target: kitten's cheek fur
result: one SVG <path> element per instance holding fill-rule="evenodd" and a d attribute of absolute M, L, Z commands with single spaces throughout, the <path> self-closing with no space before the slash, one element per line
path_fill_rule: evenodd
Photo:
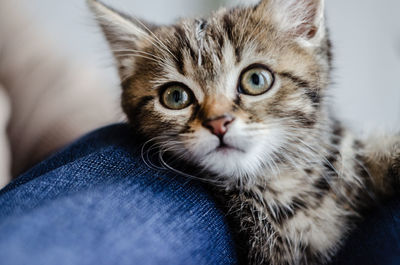
<path fill-rule="evenodd" d="M 185 148 L 188 150 L 185 150 L 189 159 L 193 159 L 196 163 L 197 162 L 205 157 L 219 146 L 219 142 L 218 138 L 209 133 L 206 129 L 199 129 L 194 133 L 193 137 L 189 138 L 191 139 L 185 143 Z"/>
<path fill-rule="evenodd" d="M 232 125 L 224 138 L 224 143 L 237 149 L 229 150 L 225 152 L 216 151 L 219 145 L 219 139 L 203 129 L 197 130 L 192 140 L 184 144 L 187 151 L 186 158 L 194 161 L 198 164 L 217 175 L 228 177 L 231 181 L 236 181 L 244 177 L 255 177 L 260 174 L 263 170 L 267 169 L 272 171 L 276 170 L 273 165 L 274 154 L 279 150 L 281 142 L 283 131 L 274 126 L 274 128 L 270 128 L 266 127 L 258 130 L 252 130 L 251 126 L 245 125 L 241 120 L 237 120 Z M 257 126 L 255 123 L 253 126 Z"/>

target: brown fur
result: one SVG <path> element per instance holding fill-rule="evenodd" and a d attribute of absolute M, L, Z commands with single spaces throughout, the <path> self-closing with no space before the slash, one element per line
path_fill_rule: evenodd
<path fill-rule="evenodd" d="M 375 198 L 392 194 L 399 177 L 400 138 L 394 136 L 386 138 L 385 146 L 378 146 L 379 140 L 363 143 L 333 118 L 326 100 L 332 63 L 331 46 L 323 19 L 323 0 L 264 0 L 254 6 L 220 10 L 207 18 L 182 20 L 171 26 L 161 26 L 148 29 L 135 19 L 120 15 L 95 1 L 88 1 L 94 10 L 117 59 L 123 84 L 122 106 L 130 121 L 149 141 L 160 148 L 161 163 L 168 168 L 177 171 L 162 158 L 168 152 L 176 159 L 202 168 L 204 173 L 199 177 L 215 185 L 224 204 L 236 227 L 236 232 L 246 239 L 244 242 L 248 264 L 320 264 L 328 261 L 340 246 L 362 211 Z M 240 92 L 238 79 L 246 68 L 260 64 L 274 74 L 275 82 L 271 89 L 259 96 L 250 96 Z M 179 82 L 191 90 L 194 99 L 189 107 L 175 112 L 160 105 L 160 94 L 170 82 Z M 219 152 L 220 141 L 203 123 L 226 115 L 233 117 L 223 141 L 236 148 Z"/>

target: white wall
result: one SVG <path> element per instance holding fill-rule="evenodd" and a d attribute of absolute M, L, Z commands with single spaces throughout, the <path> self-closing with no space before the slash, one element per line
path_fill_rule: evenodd
<path fill-rule="evenodd" d="M 99 75 L 112 85 L 119 92 L 117 75 L 113 65 L 113 60 L 105 41 L 96 24 L 92 15 L 89 11 L 84 0 L 70 0 L 66 1 L 44 0 L 18 0 L 28 7 L 28 9 L 43 25 L 57 42 L 62 46 L 66 55 L 93 65 L 99 69 Z M 204 11 L 203 5 L 204 1 L 172 0 L 165 1 L 161 0 L 103 0 L 103 2 L 113 7 L 126 13 L 135 15 L 153 22 L 162 23 L 172 23 L 177 17 L 198 15 Z"/>
<path fill-rule="evenodd" d="M 328 22 L 330 26 L 334 45 L 334 52 L 336 56 L 335 64 L 336 66 L 334 92 L 335 100 L 339 114 L 359 126 L 363 124 L 370 128 L 380 127 L 395 128 L 400 128 L 400 70 L 400 1 L 394 0 L 377 1 L 373 0 L 334 0 L 327 3 Z"/>
<path fill-rule="evenodd" d="M 331 89 L 335 108 L 338 115 L 348 121 L 349 124 L 357 128 L 374 128 L 378 127 L 395 128 L 400 128 L 400 18 L 398 14 L 400 7 L 400 0 L 387 0 L 383 1 L 369 0 L 333 0 L 327 2 L 327 12 L 328 20 L 334 45 L 335 63 L 334 83 Z M 63 44 L 66 54 L 89 62 L 99 68 L 109 83 L 117 88 L 118 81 L 112 65 L 112 59 L 106 45 L 86 8 L 83 0 L 56 1 L 52 0 L 23 0 L 54 36 L 56 40 Z M 123 11 L 160 23 L 171 22 L 174 18 L 202 13 L 209 9 L 203 5 L 219 5 L 214 0 L 203 1 L 197 0 L 117 0 L 103 1 Z M 254 0 L 244 0 L 243 2 L 254 2 Z M 239 0 L 231 0 L 232 3 Z"/>

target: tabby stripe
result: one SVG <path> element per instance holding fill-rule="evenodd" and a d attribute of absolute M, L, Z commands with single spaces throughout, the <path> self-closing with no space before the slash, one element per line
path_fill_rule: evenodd
<path fill-rule="evenodd" d="M 364 156 L 359 153 L 362 153 L 363 152 L 364 146 L 359 140 L 355 140 L 353 146 L 353 148 L 357 153 L 355 157 L 356 160 L 355 165 L 355 169 L 357 173 L 357 175 L 364 179 L 365 180 L 365 184 L 369 185 L 371 181 L 369 173 L 366 168 L 367 168 L 366 161 L 367 160 Z"/>
<path fill-rule="evenodd" d="M 233 35 L 233 30 L 234 24 L 230 17 L 229 13 L 223 16 L 223 26 L 224 30 L 227 34 L 229 40 L 233 43 L 234 40 Z"/>
<path fill-rule="evenodd" d="M 355 157 L 355 158 L 358 162 L 355 163 L 357 175 L 361 177 L 366 180 L 369 180 L 369 174 L 367 170 L 366 171 L 366 166 L 365 157 L 359 154 L 358 153 Z"/>
<path fill-rule="evenodd" d="M 296 216 L 299 211 L 304 210 L 308 208 L 307 203 L 299 197 L 295 197 L 292 201 L 293 202 L 289 203 L 287 207 L 286 207 L 282 205 L 271 205 L 271 207 L 266 207 L 270 212 L 270 216 L 275 223 L 278 224 L 282 224 L 282 223 L 291 219 Z"/>
<path fill-rule="evenodd" d="M 235 112 L 238 108 L 239 110 L 239 108 L 241 104 L 241 99 L 238 93 L 237 95 L 233 103 L 234 103 L 233 105 L 233 109 Z"/>
<path fill-rule="evenodd" d="M 241 60 L 242 55 L 242 51 L 240 47 L 236 47 L 235 50 L 236 63 L 240 62 Z"/>
<path fill-rule="evenodd" d="M 332 51 L 332 43 L 330 39 L 328 39 L 327 42 L 327 54 L 328 62 L 331 69 L 332 67 L 333 56 Z"/>
<path fill-rule="evenodd" d="M 234 50 L 236 59 L 236 62 L 239 62 L 241 59 L 242 52 L 240 47 L 236 45 L 236 41 L 233 34 L 234 26 L 235 26 L 234 23 L 231 18 L 230 14 L 228 13 L 229 14 L 225 14 L 223 18 L 223 27 L 225 31 L 227 34 L 229 40 L 235 48 Z"/>
<path fill-rule="evenodd" d="M 254 191 L 251 190 L 247 191 L 243 191 L 243 194 L 246 198 L 246 200 L 254 201 L 255 202 L 266 209 L 269 214 L 270 220 L 279 225 L 283 224 L 283 222 L 287 221 L 293 218 L 299 211 L 304 210 L 308 208 L 308 203 L 299 197 L 294 197 L 290 203 L 286 206 L 278 204 L 271 204 L 265 201 L 264 198 L 260 198 Z M 259 186 L 257 187 L 261 193 L 266 188 Z"/>
<path fill-rule="evenodd" d="M 291 73 L 287 72 L 282 72 L 277 74 L 289 79 L 299 87 L 306 89 L 306 90 L 305 94 L 310 98 L 313 103 L 318 104 L 320 103 L 321 99 L 321 98 L 318 92 L 313 90 L 310 88 L 311 86 L 309 82 Z"/>
<path fill-rule="evenodd" d="M 154 100 L 154 96 L 146 96 L 142 97 L 132 110 L 131 115 L 131 117 L 138 117 L 138 115 L 142 113 L 142 109 L 151 101 Z"/>
<path fill-rule="evenodd" d="M 310 89 L 308 88 L 306 88 L 307 91 L 305 93 L 311 100 L 314 104 L 319 104 L 321 99 L 321 98 L 318 92 Z"/>
<path fill-rule="evenodd" d="M 216 53 L 219 60 L 220 61 L 222 61 L 223 56 L 222 51 L 222 49 L 224 45 L 224 38 L 221 34 L 216 32 L 214 28 L 212 27 L 211 29 L 210 36 L 212 39 L 214 43 L 218 43 L 218 47 L 217 48 L 214 52 Z"/>
<path fill-rule="evenodd" d="M 174 51 L 175 57 L 174 56 L 176 67 L 177 69 L 180 74 L 185 75 L 184 62 L 183 53 L 182 55 L 182 50 L 179 48 Z"/>
<path fill-rule="evenodd" d="M 299 77 L 294 75 L 294 74 L 287 72 L 282 72 L 278 74 L 286 78 L 291 79 L 292 82 L 296 83 L 297 86 L 302 87 L 310 87 L 310 86 L 309 82 Z"/>
<path fill-rule="evenodd" d="M 243 191 L 243 194 L 248 198 L 255 201 L 260 205 L 265 208 L 266 208 L 268 204 L 267 203 L 264 199 L 259 197 L 254 191 L 249 190 L 247 191 Z"/>
<path fill-rule="evenodd" d="M 393 182 L 393 187 L 400 187 L 400 156 L 399 156 L 395 158 L 388 170 L 387 177 L 392 184 Z"/>
<path fill-rule="evenodd" d="M 323 166 L 326 170 L 326 172 L 324 172 L 329 174 L 324 176 L 327 176 L 325 177 L 337 175 L 336 170 L 333 165 L 337 160 L 338 153 L 337 155 L 336 153 L 329 157 L 328 157 L 326 162 L 324 162 Z"/>
<path fill-rule="evenodd" d="M 127 90 L 130 86 L 132 82 L 133 77 L 132 76 L 126 79 L 121 83 L 121 87 L 123 90 Z"/>
<path fill-rule="evenodd" d="M 299 110 L 295 110 L 297 111 L 292 111 L 288 113 L 285 114 L 287 115 L 294 116 L 298 122 L 299 121 L 302 124 L 304 128 L 311 128 L 315 125 L 316 121 L 316 120 L 314 117 L 314 115 L 308 115 L 305 113 Z"/>
<path fill-rule="evenodd" d="M 317 189 L 316 198 L 319 199 L 323 197 L 327 193 L 331 190 L 331 186 L 330 182 L 333 176 L 338 176 L 334 165 L 337 161 L 340 154 L 339 149 L 331 150 L 330 156 L 326 158 L 326 161 L 322 164 L 325 170 L 322 176 L 319 177 L 312 185 Z M 332 143 L 339 145 L 341 141 L 342 130 L 338 122 L 333 132 L 333 135 L 331 139 Z"/>
<path fill-rule="evenodd" d="M 179 44 L 176 50 L 175 48 L 175 57 L 174 57 L 177 69 L 182 75 L 185 75 L 184 68 L 184 60 L 182 52 L 183 46 L 183 39 L 187 38 L 186 37 L 184 30 L 180 27 L 179 26 L 175 26 L 175 30 L 176 30 L 175 34 L 176 38 L 180 41 L 180 46 Z"/>
<path fill-rule="evenodd" d="M 225 44 L 225 40 L 223 36 L 220 34 L 218 34 L 218 44 L 221 49 L 222 49 Z M 222 51 L 218 50 L 221 55 L 222 55 Z"/>
<path fill-rule="evenodd" d="M 190 123 L 194 121 L 198 115 L 200 110 L 200 106 L 199 104 L 195 104 L 193 108 L 192 113 L 189 119 L 188 123 Z"/>
<path fill-rule="evenodd" d="M 180 52 L 181 56 L 177 61 L 178 71 L 184 71 L 179 69 L 182 65 L 182 69 L 183 69 L 184 62 L 181 50 L 186 49 L 184 48 L 188 49 L 193 61 L 197 63 L 198 59 L 197 55 L 190 43 L 190 42 L 183 28 L 178 25 L 176 25 L 175 27 L 174 25 L 175 31 L 175 35 L 176 37 L 179 41 L 179 47 L 175 50 Z"/>
<path fill-rule="evenodd" d="M 332 136 L 331 138 L 332 144 L 336 145 L 340 145 L 341 141 L 343 137 L 343 128 L 339 122 L 337 121 L 336 120 L 333 129 Z"/>
<path fill-rule="evenodd" d="M 319 200 L 323 197 L 331 190 L 331 186 L 327 178 L 329 176 L 321 176 L 315 181 L 313 185 L 317 190 L 314 197 L 318 199 Z"/>
<path fill-rule="evenodd" d="M 207 21 L 204 19 L 199 19 L 197 22 L 199 25 L 200 30 L 205 30 L 205 29 L 208 25 Z"/>

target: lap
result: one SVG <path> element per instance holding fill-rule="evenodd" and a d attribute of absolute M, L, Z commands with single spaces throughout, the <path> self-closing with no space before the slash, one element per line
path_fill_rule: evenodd
<path fill-rule="evenodd" d="M 136 264 L 196 264 L 235 264 L 235 257 L 232 241 L 224 221 L 224 217 L 202 186 L 186 179 L 163 172 L 157 172 L 146 167 L 140 159 L 140 152 L 128 127 L 124 125 L 116 125 L 91 134 L 26 173 L 0 192 L 0 258 L 8 264 Z"/>
<path fill-rule="evenodd" d="M 341 250 L 338 254 L 333 263 L 335 265 L 356 265 L 360 264 L 365 265 L 396 265 L 400 264 L 400 198 L 396 198 L 371 210 L 364 220 L 352 233 Z"/>

